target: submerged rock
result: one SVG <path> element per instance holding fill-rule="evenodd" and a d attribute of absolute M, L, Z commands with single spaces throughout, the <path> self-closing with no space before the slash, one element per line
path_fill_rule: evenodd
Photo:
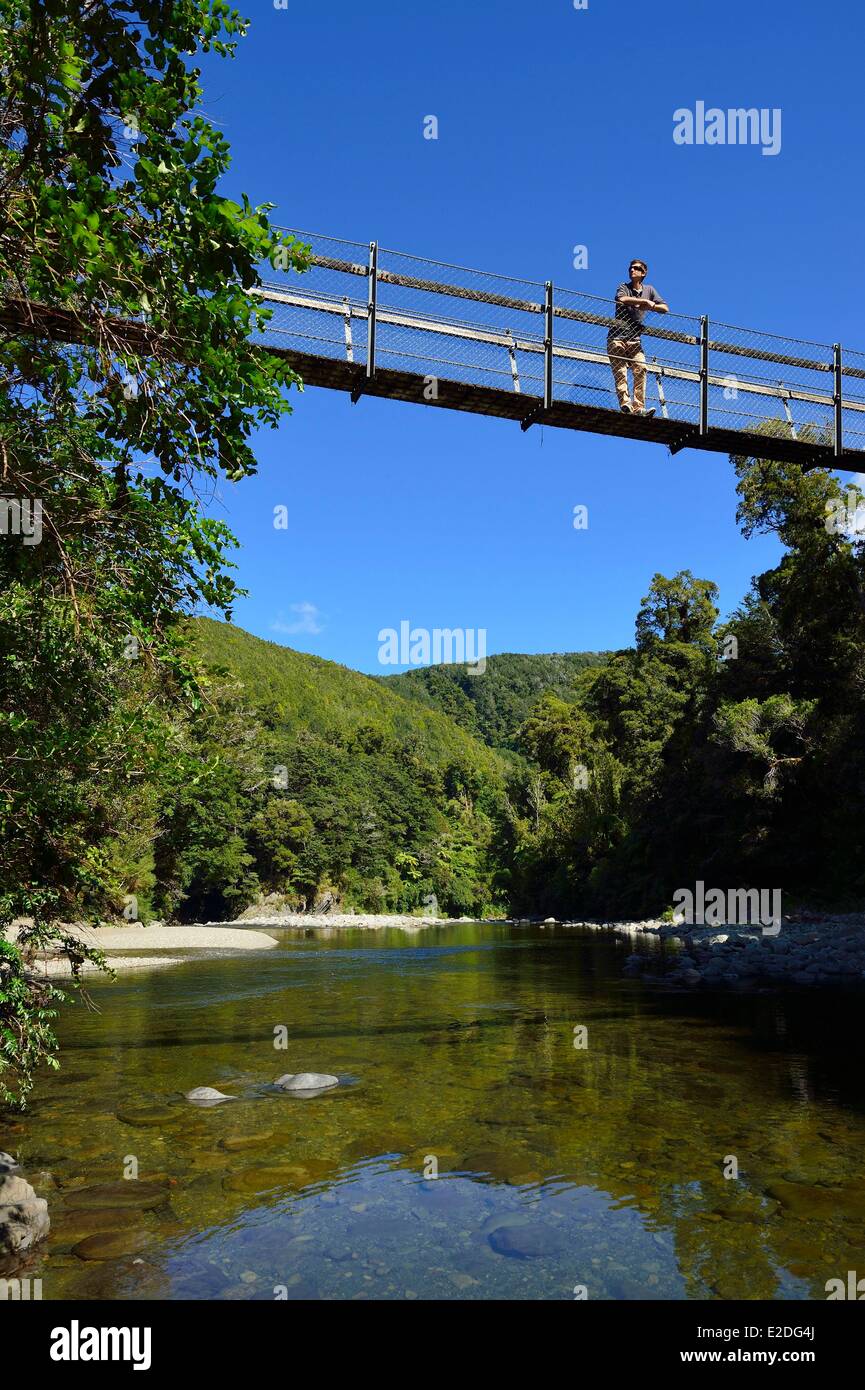
<path fill-rule="evenodd" d="M 273 1165 L 269 1166 L 252 1167 L 228 1174 L 223 1178 L 222 1187 L 224 1191 L 249 1195 L 256 1195 L 275 1189 L 291 1188 L 304 1185 L 299 1179 L 300 1168 L 296 1165 Z"/>
<path fill-rule="evenodd" d="M 529 1223 L 525 1225 L 501 1225 L 492 1230 L 488 1237 L 488 1241 L 493 1250 L 506 1257 L 522 1259 L 538 1258 L 559 1253 L 567 1246 L 562 1233 L 553 1228 L 540 1223 Z"/>
<path fill-rule="evenodd" d="M 64 1193 L 64 1203 L 69 1208 L 119 1208 L 126 1207 L 150 1209 L 160 1206 L 168 1200 L 169 1191 L 166 1186 L 130 1179 L 70 1190 Z"/>
<path fill-rule="evenodd" d="M 792 1215 L 803 1220 L 836 1220 L 839 1224 L 846 1221 L 859 1222 L 865 1218 L 865 1193 L 859 1187 L 847 1186 L 828 1187 L 817 1184 L 808 1185 L 804 1183 L 781 1180 L 769 1185 L 766 1191 Z"/>
<path fill-rule="evenodd" d="M 236 1135 L 224 1137 L 217 1146 L 226 1152 L 241 1152 L 261 1147 L 273 1138 L 273 1131 L 264 1131 L 248 1135 Z"/>
<path fill-rule="evenodd" d="M 92 1234 L 84 1238 L 73 1247 L 73 1253 L 82 1260 L 103 1260 L 114 1259 L 139 1253 L 151 1243 L 151 1238 L 146 1231 L 122 1229 Z"/>
<path fill-rule="evenodd" d="M 275 1085 L 281 1089 L 293 1092 L 318 1092 L 339 1085 L 339 1077 L 330 1074 L 312 1073 L 298 1073 L 296 1074 L 285 1074 L 276 1080 Z"/>
<path fill-rule="evenodd" d="M 52 1228 L 53 1233 L 52 1244 L 73 1245 L 92 1235 L 123 1230 L 138 1229 L 144 1218 L 141 1209 L 102 1207 L 71 1209 L 57 1213 Z"/>
<path fill-rule="evenodd" d="M 185 1094 L 185 1098 L 190 1102 L 203 1105 L 217 1104 L 226 1101 L 235 1099 L 235 1097 L 228 1096 L 211 1087 L 201 1086 L 193 1089 Z"/>
<path fill-rule="evenodd" d="M 122 1123 L 130 1126 L 143 1128 L 152 1127 L 158 1128 L 176 1121 L 180 1118 L 178 1111 L 167 1106 L 161 1105 L 143 1106 L 137 1109 L 121 1108 L 115 1112 L 116 1118 Z"/>

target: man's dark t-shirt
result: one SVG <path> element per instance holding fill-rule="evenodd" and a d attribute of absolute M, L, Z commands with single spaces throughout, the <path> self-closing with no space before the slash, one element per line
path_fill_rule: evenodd
<path fill-rule="evenodd" d="M 624 304 L 620 301 L 624 295 L 641 297 L 648 302 L 663 302 L 654 287 L 644 282 L 639 295 L 629 282 L 623 282 L 616 290 L 615 310 L 616 326 L 609 329 L 608 340 L 617 339 L 628 341 L 639 340 L 643 329 L 643 317 L 647 310 Z"/>

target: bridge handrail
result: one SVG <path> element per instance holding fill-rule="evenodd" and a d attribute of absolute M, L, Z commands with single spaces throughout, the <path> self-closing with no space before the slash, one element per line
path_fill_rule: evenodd
<path fill-rule="evenodd" d="M 398 273 L 379 268 L 376 273 L 378 282 L 512 309 L 516 311 L 540 314 L 544 308 L 543 302 L 518 299 L 471 287 L 453 285 Z M 772 352 L 762 349 L 710 338 L 708 346 L 710 352 L 722 353 L 814 371 L 832 373 L 832 362 Z M 618 324 L 613 316 L 562 307 L 554 303 L 553 314 L 555 318 L 613 328 Z M 331 257 L 312 256 L 309 264 L 342 273 L 368 278 L 368 266 Z M 699 336 L 647 325 L 642 329 L 645 336 L 695 347 L 701 342 Z M 842 367 L 845 376 L 865 379 L 865 369 Z"/>

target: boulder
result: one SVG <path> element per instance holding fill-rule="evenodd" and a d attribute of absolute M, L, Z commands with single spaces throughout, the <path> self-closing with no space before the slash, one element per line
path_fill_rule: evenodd
<path fill-rule="evenodd" d="M 293 1092 L 304 1092 L 319 1091 L 330 1088 L 339 1084 L 338 1077 L 330 1074 L 310 1073 L 299 1073 L 297 1074 L 285 1074 L 276 1080 L 275 1085 L 281 1089 Z"/>
<path fill-rule="evenodd" d="M 211 1087 L 201 1086 L 193 1089 L 185 1094 L 185 1098 L 191 1102 L 202 1105 L 213 1105 L 236 1098 L 224 1094 Z"/>
<path fill-rule="evenodd" d="M 0 1254 L 17 1254 L 27 1250 L 34 1244 L 46 1236 L 50 1226 L 47 1203 L 44 1199 L 37 1197 L 32 1187 L 24 1179 L 5 1170 L 0 1176 Z"/>

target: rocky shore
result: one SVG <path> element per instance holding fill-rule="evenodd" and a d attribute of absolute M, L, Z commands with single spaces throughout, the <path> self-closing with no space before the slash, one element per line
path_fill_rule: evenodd
<path fill-rule="evenodd" d="M 669 945 L 662 952 L 637 952 L 628 957 L 624 973 L 687 988 L 701 987 L 751 989 L 781 985 L 808 986 L 829 986 L 865 982 L 865 914 L 822 915 L 810 913 L 794 918 L 783 918 L 778 931 L 736 926 L 710 927 L 658 923 L 627 924 L 628 929 L 650 933 Z"/>

